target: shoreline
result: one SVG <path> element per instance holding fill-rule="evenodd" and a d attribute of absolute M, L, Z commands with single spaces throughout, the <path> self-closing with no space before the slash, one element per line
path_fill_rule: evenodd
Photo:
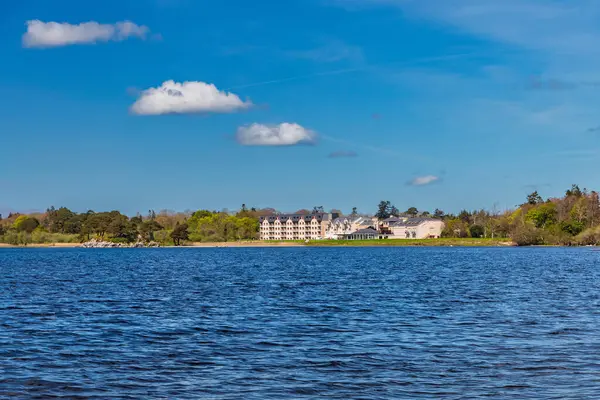
<path fill-rule="evenodd" d="M 508 239 L 499 240 L 489 239 L 440 239 L 412 240 L 395 239 L 391 240 L 338 241 L 334 240 L 311 241 L 307 243 L 301 242 L 287 242 L 281 241 L 277 242 L 263 241 L 219 242 L 195 242 L 185 246 L 162 246 L 158 248 L 266 248 L 315 247 L 515 247 L 516 245 Z M 13 245 L 4 243 L 0 243 L 0 248 L 83 248 L 80 243 L 51 243 L 20 245 Z"/>

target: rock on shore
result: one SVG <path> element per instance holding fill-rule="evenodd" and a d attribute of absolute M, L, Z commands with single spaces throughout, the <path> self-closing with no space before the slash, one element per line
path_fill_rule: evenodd
<path fill-rule="evenodd" d="M 160 247 L 159 243 L 152 241 L 147 243 L 140 241 L 135 242 L 130 244 L 124 243 L 116 243 L 100 240 L 95 238 L 83 243 L 78 247 L 87 248 L 133 248 L 156 247 Z"/>

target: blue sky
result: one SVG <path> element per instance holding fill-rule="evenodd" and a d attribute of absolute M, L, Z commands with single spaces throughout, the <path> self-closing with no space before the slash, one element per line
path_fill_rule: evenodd
<path fill-rule="evenodd" d="M 600 95 L 599 4 L 593 1 L 523 0 L 292 0 L 288 1 L 96 0 L 24 0 L 0 5 L 0 122 L 0 188 L 0 211 L 41 209 L 63 205 L 79 211 L 117 209 L 131 214 L 150 209 L 236 209 L 242 204 L 292 211 L 317 205 L 349 211 L 354 205 L 364 212 L 374 212 L 379 200 L 390 200 L 399 208 L 440 209 L 457 212 L 462 208 L 509 208 L 522 201 L 526 193 L 538 188 L 543 196 L 559 195 L 573 183 L 599 190 L 598 173 L 600 118 L 596 109 Z"/>

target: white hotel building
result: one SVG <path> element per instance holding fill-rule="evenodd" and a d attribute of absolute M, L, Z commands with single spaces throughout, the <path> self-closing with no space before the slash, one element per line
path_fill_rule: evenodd
<path fill-rule="evenodd" d="M 419 239 L 440 238 L 444 226 L 443 221 L 437 219 L 425 218 L 392 217 L 379 222 L 375 217 L 354 216 L 342 217 L 326 213 L 317 213 L 315 214 L 284 214 L 260 217 L 260 240 L 275 240 L 279 241 L 292 240 L 345 239 L 353 240 L 358 238 L 389 239 Z"/>
<path fill-rule="evenodd" d="M 329 222 L 332 218 L 331 214 L 322 213 L 308 215 L 296 214 L 286 214 L 260 217 L 260 240 L 314 240 L 324 238 Z"/>

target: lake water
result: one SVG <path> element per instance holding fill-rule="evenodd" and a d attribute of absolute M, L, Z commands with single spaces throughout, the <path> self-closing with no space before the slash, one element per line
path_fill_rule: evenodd
<path fill-rule="evenodd" d="M 0 398 L 164 398 L 251 399 L 328 398 L 342 399 L 491 398 L 583 399 L 600 397 L 600 253 L 590 249 L 452 248 L 300 248 L 220 249 L 57 249 L 0 250 Z"/>

